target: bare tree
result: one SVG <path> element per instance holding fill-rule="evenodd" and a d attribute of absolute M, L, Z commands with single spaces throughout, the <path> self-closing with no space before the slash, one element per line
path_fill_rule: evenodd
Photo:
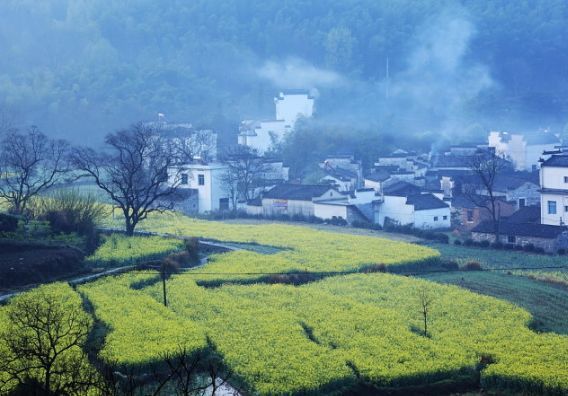
<path fill-rule="evenodd" d="M 238 193 L 238 173 L 230 169 L 221 176 L 221 184 L 222 188 L 228 195 L 232 210 L 234 211 L 237 209 Z"/>
<path fill-rule="evenodd" d="M 232 196 L 238 199 L 243 199 L 247 201 L 254 198 L 254 191 L 266 169 L 266 164 L 263 158 L 259 155 L 257 151 L 247 146 L 238 145 L 230 148 L 224 153 L 223 158 L 228 167 L 227 171 L 228 175 L 225 177 L 224 184 L 230 188 L 232 188 L 237 192 Z"/>
<path fill-rule="evenodd" d="M 0 379 L 4 378 L 5 385 L 10 383 L 28 389 L 33 389 L 47 395 L 56 394 L 65 394 L 76 395 L 85 394 L 95 386 L 98 373 L 90 364 L 83 349 L 90 329 L 91 321 L 89 317 L 82 309 L 81 304 L 68 304 L 59 295 L 38 290 L 32 294 L 25 294 L 16 298 L 7 309 L 7 327 L 0 336 L 0 341 L 4 346 L 5 355 L 0 363 Z"/>
<path fill-rule="evenodd" d="M 172 142 L 161 137 L 155 128 L 139 122 L 128 129 L 106 135 L 105 142 L 108 150 L 100 154 L 90 148 L 77 148 L 72 155 L 74 165 L 87 176 L 93 178 L 98 187 L 107 193 L 110 198 L 121 210 L 124 217 L 126 235 L 133 235 L 135 228 L 139 222 L 145 219 L 151 212 L 172 209 L 174 204 L 173 195 L 181 181 L 179 164 L 179 158 Z"/>
<path fill-rule="evenodd" d="M 484 150 L 478 152 L 471 157 L 469 166 L 474 176 L 473 182 L 464 186 L 464 194 L 467 199 L 475 205 L 486 210 L 490 214 L 496 241 L 499 241 L 500 233 L 500 222 L 501 216 L 500 211 L 501 207 L 500 203 L 500 199 L 495 190 L 497 177 L 503 172 L 510 169 L 510 163 L 496 153 L 495 150 Z"/>
<path fill-rule="evenodd" d="M 421 308 L 421 312 L 423 321 L 423 335 L 428 338 L 428 326 L 429 316 L 434 299 L 434 298 L 430 291 L 424 286 L 418 290 L 418 297 Z"/>
<path fill-rule="evenodd" d="M 201 130 L 193 132 L 190 136 L 174 138 L 173 141 L 177 157 L 183 162 L 191 162 L 198 158 L 204 161 L 208 161 L 216 147 L 216 135 L 209 130 Z"/>
<path fill-rule="evenodd" d="M 23 133 L 16 130 L 8 130 L 3 138 L 0 153 L 0 197 L 6 199 L 16 213 L 23 213 L 30 200 L 60 181 L 65 173 L 69 171 L 68 152 L 68 145 L 65 141 L 50 139 L 33 125 L 27 132 Z"/>

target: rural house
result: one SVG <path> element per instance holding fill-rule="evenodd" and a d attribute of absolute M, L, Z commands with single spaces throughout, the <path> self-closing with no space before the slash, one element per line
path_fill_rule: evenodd
<path fill-rule="evenodd" d="M 262 197 L 262 214 L 265 216 L 276 216 L 280 215 L 295 216 L 303 216 L 305 217 L 314 216 L 314 203 L 322 200 L 333 201 L 340 201 L 345 199 L 344 195 L 335 189 L 327 185 L 311 185 L 289 184 L 280 184 L 265 193 Z"/>
<path fill-rule="evenodd" d="M 280 142 L 284 135 L 294 129 L 297 120 L 301 117 L 311 118 L 314 112 L 315 98 L 306 90 L 288 90 L 280 92 L 274 99 L 275 109 L 275 119 L 264 121 L 246 120 L 241 122 L 238 138 L 238 143 L 256 149 L 261 155 L 266 152 L 276 143 Z"/>
<path fill-rule="evenodd" d="M 559 226 L 568 224 L 568 155 L 552 155 L 549 159 L 542 162 L 540 171 L 541 197 L 541 224 L 555 225 Z"/>
<path fill-rule="evenodd" d="M 551 133 L 545 131 L 526 134 L 491 131 L 488 137 L 488 143 L 490 147 L 494 147 L 497 153 L 504 156 L 512 161 L 516 170 L 524 170 L 531 171 L 537 169 L 543 152 L 554 150 L 559 141 L 557 137 Z"/>
<path fill-rule="evenodd" d="M 390 222 L 400 225 L 411 225 L 416 228 L 423 229 L 442 229 L 449 228 L 451 224 L 450 206 L 437 196 L 431 193 L 424 192 L 418 187 L 412 184 L 405 182 L 397 182 L 384 188 L 381 201 L 375 205 L 375 222 L 383 226 L 387 223 Z"/>
<path fill-rule="evenodd" d="M 174 166 L 169 171 L 169 181 L 170 185 L 177 185 L 180 198 L 186 197 L 193 202 L 183 202 L 183 199 L 178 199 L 176 206 L 186 213 L 208 213 L 214 211 L 229 209 L 229 197 L 222 185 L 222 177 L 227 170 L 226 165 L 219 163 L 196 163 Z M 195 200 L 198 208 L 194 208 Z"/>

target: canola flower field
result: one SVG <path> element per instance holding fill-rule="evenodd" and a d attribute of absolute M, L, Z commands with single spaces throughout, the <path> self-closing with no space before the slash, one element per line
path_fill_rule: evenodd
<path fill-rule="evenodd" d="M 140 262 L 154 259 L 158 259 L 170 253 L 183 249 L 183 240 L 153 236 L 136 236 L 130 237 L 119 234 L 103 235 L 103 242 L 91 256 L 87 257 L 86 264 L 93 267 L 97 266 L 104 267 L 112 265 L 132 265 Z"/>
<path fill-rule="evenodd" d="M 508 302 L 470 292 L 455 286 L 438 284 L 426 280 L 384 273 L 357 273 L 369 265 L 382 264 L 389 266 L 422 265 L 439 257 L 439 252 L 426 247 L 370 237 L 330 233 L 297 226 L 276 224 L 242 225 L 194 220 L 177 214 L 152 215 L 143 225 L 145 230 L 176 235 L 273 246 L 282 250 L 268 255 L 247 251 L 238 251 L 215 255 L 206 266 L 174 275 L 168 282 L 168 307 L 163 306 L 161 284 L 154 283 L 157 273 L 149 271 L 128 273 L 79 286 L 77 292 L 91 304 L 95 316 L 108 330 L 99 356 L 106 361 L 123 365 L 140 365 L 159 360 L 167 353 L 175 353 L 181 346 L 192 351 L 206 351 L 212 347 L 222 356 L 226 365 L 234 374 L 231 381 L 252 395 L 324 394 L 356 389 L 361 385 L 379 387 L 400 387 L 448 382 L 475 382 L 480 378 L 481 385 L 489 390 L 535 394 L 564 395 L 568 390 L 568 337 L 552 333 L 538 334 L 528 328 L 532 318 L 528 312 Z M 293 271 L 335 272 L 325 279 L 297 286 L 278 284 L 250 283 L 259 279 L 258 272 L 284 273 Z M 427 336 L 422 332 L 421 294 L 431 299 Z M 203 281 L 218 280 L 217 287 L 203 287 Z M 5 325 L 2 320 L 2 308 L 0 312 L 0 332 Z"/>
<path fill-rule="evenodd" d="M 439 285 L 428 281 L 389 274 L 345 274 L 302 285 L 234 284 L 235 279 L 247 278 L 251 272 L 328 271 L 354 272 L 372 263 L 395 265 L 426 261 L 437 257 L 438 253 L 425 247 L 375 238 L 330 233 L 289 225 L 236 225 L 195 220 L 168 213 L 150 218 L 143 228 L 151 231 L 237 242 L 265 244 L 282 248 L 280 252 L 270 255 L 242 251 L 218 255 L 205 267 L 175 276 L 168 283 L 169 307 L 162 307 L 160 284 L 136 290 L 131 285 L 156 276 L 151 273 L 133 273 L 81 286 L 80 291 L 92 302 L 97 316 L 112 329 L 101 354 L 104 358 L 139 365 L 158 357 L 158 352 L 173 351 L 182 343 L 196 349 L 206 348 L 206 337 L 210 340 L 243 386 L 252 393 L 269 394 L 320 393 L 354 386 L 361 381 L 378 387 L 405 386 L 477 377 L 480 361 L 490 362 L 480 373 L 482 385 L 490 389 L 501 389 L 540 394 L 565 394 L 568 388 L 568 337 L 551 333 L 538 334 L 527 328 L 532 318 L 528 312 L 505 301 L 476 294 L 454 286 Z M 420 291 L 432 297 L 428 336 L 421 334 L 422 321 Z M 198 282 L 213 277 L 234 283 L 212 288 L 201 287 Z M 138 347 L 129 348 L 132 338 Z"/>
<path fill-rule="evenodd" d="M 253 273 L 279 273 L 309 271 L 316 272 L 356 272 L 370 265 L 381 264 L 386 266 L 415 265 L 440 258 L 439 251 L 427 247 L 373 237 L 349 235 L 316 230 L 300 226 L 277 224 L 245 225 L 206 221 L 189 218 L 177 213 L 152 213 L 140 226 L 140 230 L 180 236 L 189 236 L 220 241 L 227 241 L 243 243 L 251 243 L 276 247 L 283 250 L 268 256 L 249 251 L 241 251 L 228 254 L 217 255 L 205 268 L 196 271 L 204 273 L 202 280 L 218 280 L 259 277 Z M 105 226 L 121 227 L 121 222 L 110 223 Z"/>

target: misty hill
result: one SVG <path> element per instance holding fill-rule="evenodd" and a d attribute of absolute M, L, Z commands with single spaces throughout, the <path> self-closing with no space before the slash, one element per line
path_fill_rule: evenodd
<path fill-rule="evenodd" d="M 68 0 L 2 0 L 0 10 L 0 106 L 21 124 L 38 123 L 47 133 L 95 143 L 108 132 L 137 120 L 152 120 L 160 111 L 171 121 L 188 122 L 218 129 L 225 136 L 236 134 L 238 120 L 271 114 L 272 98 L 279 88 L 318 88 L 320 95 L 317 106 L 319 117 L 345 125 L 356 125 L 417 135 L 427 130 L 445 133 L 475 134 L 489 124 L 494 128 L 562 125 L 567 121 L 568 93 L 568 4 L 565 0 L 511 1 L 478 1 L 402 0 L 264 1 L 242 0 L 144 1 Z"/>

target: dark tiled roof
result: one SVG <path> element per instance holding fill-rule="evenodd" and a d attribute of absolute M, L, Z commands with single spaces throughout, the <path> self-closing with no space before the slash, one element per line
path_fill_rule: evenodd
<path fill-rule="evenodd" d="M 431 194 L 417 194 L 413 195 L 407 197 L 406 203 L 414 206 L 415 211 L 445 208 L 449 206 L 438 198 Z"/>
<path fill-rule="evenodd" d="M 365 178 L 366 179 L 377 182 L 382 182 L 390 178 L 390 173 L 386 171 L 382 170 L 378 170 L 380 171 L 375 171 L 367 175 Z"/>
<path fill-rule="evenodd" d="M 560 167 L 568 167 L 568 155 L 556 155 L 552 156 L 543 162 L 541 166 Z"/>
<path fill-rule="evenodd" d="M 282 184 L 276 186 L 264 194 L 264 198 L 279 199 L 302 200 L 311 200 L 315 197 L 319 197 L 332 188 L 328 185 L 311 185 L 289 184 Z"/>
<path fill-rule="evenodd" d="M 528 223 L 517 223 L 501 222 L 499 229 L 502 235 L 522 236 L 549 239 L 554 239 L 560 235 L 563 231 L 568 231 L 568 228 L 559 226 Z M 474 228 L 473 227 L 472 232 L 494 234 L 492 221 L 484 221 Z"/>
<path fill-rule="evenodd" d="M 398 181 L 385 187 L 384 187 L 383 191 L 384 195 L 393 196 L 407 196 L 411 195 L 420 194 L 421 190 L 420 188 L 410 183 L 402 181 Z"/>
<path fill-rule="evenodd" d="M 541 215 L 541 209 L 540 205 L 536 206 L 526 206 L 521 208 L 510 216 L 505 220 L 509 223 L 526 223 L 539 224 Z"/>
<path fill-rule="evenodd" d="M 358 175 L 354 172 L 350 170 L 338 167 L 334 168 L 329 167 L 324 170 L 327 174 L 340 180 L 349 181 L 347 180 L 356 179 Z"/>
<path fill-rule="evenodd" d="M 514 190 L 520 187 L 526 183 L 532 183 L 538 186 L 539 182 L 538 173 L 530 174 L 532 173 L 525 173 L 517 172 L 513 174 L 506 174 L 498 175 L 495 180 L 494 185 L 494 189 L 497 191 L 503 191 Z"/>
<path fill-rule="evenodd" d="M 283 93 L 285 95 L 309 95 L 310 93 L 308 89 L 284 89 L 279 92 Z"/>

